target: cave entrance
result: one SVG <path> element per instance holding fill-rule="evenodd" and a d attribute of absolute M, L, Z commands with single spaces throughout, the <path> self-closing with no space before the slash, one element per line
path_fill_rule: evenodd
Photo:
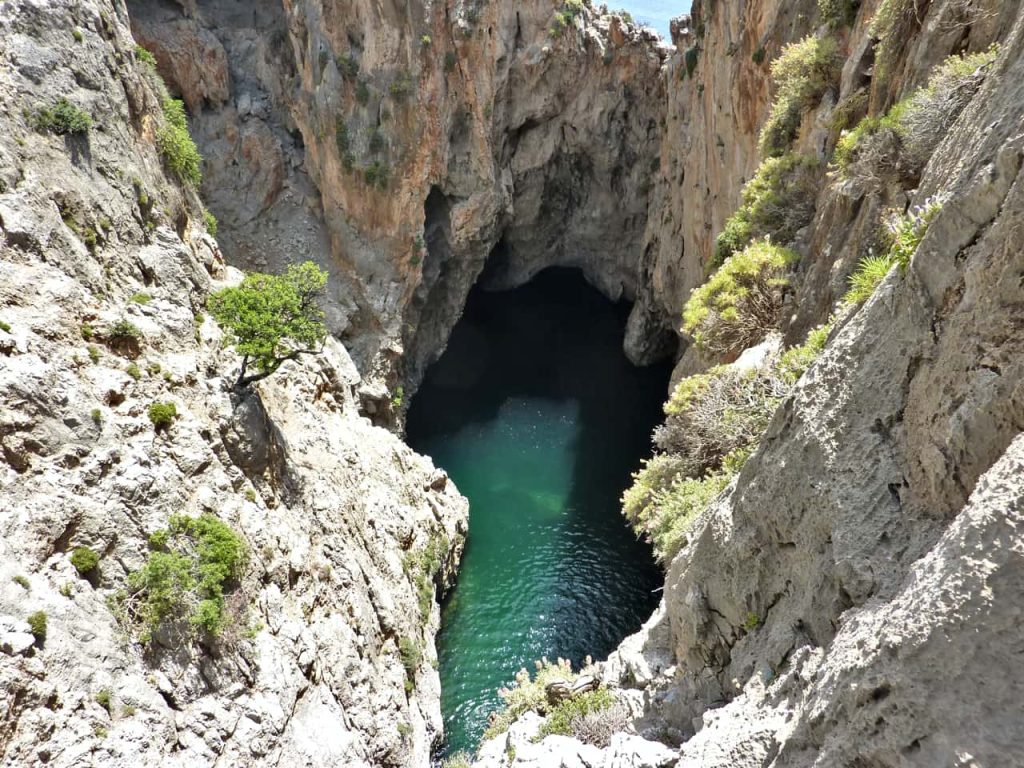
<path fill-rule="evenodd" d="M 650 453 L 650 432 L 659 419 L 671 369 L 668 363 L 637 369 L 625 357 L 621 344 L 630 305 L 610 302 L 586 282 L 577 270 L 548 268 L 524 286 L 500 293 L 474 288 L 443 356 L 429 369 L 408 413 L 408 443 L 446 469 L 470 501 L 470 534 L 457 585 L 443 607 L 439 649 L 447 751 L 476 748 L 489 712 L 500 707 L 496 689 L 511 682 L 518 670 L 543 656 L 568 658 L 578 665 L 588 653 L 600 659 L 640 626 L 655 607 L 661 576 L 647 547 L 637 541 L 621 517 L 619 500 L 641 460 Z"/>

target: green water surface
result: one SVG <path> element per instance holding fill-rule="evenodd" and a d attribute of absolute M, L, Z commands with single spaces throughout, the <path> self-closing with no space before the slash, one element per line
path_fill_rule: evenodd
<path fill-rule="evenodd" d="M 638 543 L 621 518 L 619 499 L 641 459 L 650 453 L 649 434 L 659 418 L 670 370 L 664 364 L 642 369 L 631 366 L 620 349 L 629 306 L 612 304 L 569 270 L 548 270 L 522 288 L 500 294 L 475 290 L 443 356 L 431 369 L 411 405 L 408 421 L 408 443 L 447 470 L 470 503 L 470 535 L 456 586 L 443 606 L 439 649 L 447 753 L 476 747 L 490 712 L 499 706 L 496 689 L 511 682 L 517 670 L 542 656 L 571 658 L 577 665 L 587 653 L 601 659 L 646 619 L 658 600 L 659 574 L 645 545 Z"/>

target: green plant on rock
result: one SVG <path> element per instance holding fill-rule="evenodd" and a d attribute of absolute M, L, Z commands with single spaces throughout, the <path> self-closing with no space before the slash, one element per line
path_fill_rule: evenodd
<path fill-rule="evenodd" d="M 96 364 L 100 361 L 101 355 L 99 349 L 94 345 L 87 345 L 87 352 L 92 363 Z"/>
<path fill-rule="evenodd" d="M 34 123 L 37 130 L 44 131 L 59 135 L 77 135 L 82 136 L 88 133 L 92 125 L 92 120 L 88 113 L 70 103 L 67 99 L 62 97 L 49 107 L 40 108 L 35 114 Z"/>
<path fill-rule="evenodd" d="M 818 0 L 817 4 L 821 18 L 833 30 L 852 25 L 857 15 L 861 0 Z"/>
<path fill-rule="evenodd" d="M 616 699 L 610 690 L 604 687 L 600 687 L 595 690 L 583 693 L 566 700 L 560 703 L 552 709 L 541 726 L 537 735 L 537 741 L 549 735 L 556 735 L 573 736 L 573 722 L 578 719 L 610 709 L 616 704 Z"/>
<path fill-rule="evenodd" d="M 201 183 L 202 174 L 201 170 L 202 158 L 189 132 L 184 104 L 181 100 L 174 99 L 164 92 L 161 98 L 161 106 L 163 113 L 163 120 L 158 128 L 156 137 L 158 150 L 169 168 L 178 176 L 180 180 L 193 186 L 197 186 Z"/>
<path fill-rule="evenodd" d="M 20 586 L 27 591 L 30 591 L 31 587 L 28 578 L 23 575 L 19 575 L 13 576 L 12 581 Z"/>
<path fill-rule="evenodd" d="M 763 157 L 779 156 L 787 151 L 797 135 L 804 111 L 813 107 L 825 92 L 838 78 L 840 67 L 837 42 L 832 38 L 808 36 L 801 41 L 787 45 L 771 66 L 772 79 L 776 89 L 776 95 L 759 138 L 759 148 Z"/>
<path fill-rule="evenodd" d="M 326 286 L 327 274 L 312 262 L 308 261 L 301 264 L 289 266 L 283 275 L 248 273 L 239 286 L 226 288 L 214 293 L 208 300 L 209 312 L 225 330 L 227 340 L 242 357 L 241 371 L 234 385 L 237 392 L 275 373 L 285 361 L 297 359 L 301 355 L 319 353 L 326 339 L 327 330 L 318 301 Z"/>
<path fill-rule="evenodd" d="M 360 69 L 360 65 L 354 54 L 350 54 L 344 57 L 338 56 L 335 61 L 340 73 L 347 79 L 352 80 L 357 79 Z"/>
<path fill-rule="evenodd" d="M 464 751 L 453 754 L 441 760 L 441 768 L 472 768 L 472 755 L 467 752 Z"/>
<path fill-rule="evenodd" d="M 504 733 L 517 718 L 529 711 L 545 714 L 549 709 L 545 689 L 548 684 L 557 680 L 564 680 L 572 684 L 579 675 L 573 672 L 569 661 L 561 659 L 553 663 L 545 659 L 535 662 L 536 671 L 532 679 L 528 669 L 522 668 L 516 675 L 512 687 L 499 689 L 498 694 L 503 704 L 501 711 L 495 713 L 483 737 L 485 741 Z"/>
<path fill-rule="evenodd" d="M 434 599 L 436 577 L 441 568 L 450 545 L 448 538 L 442 530 L 431 534 L 423 549 L 411 551 L 404 558 L 403 565 L 405 572 L 411 579 L 415 588 L 421 618 L 424 622 L 429 618 Z"/>
<path fill-rule="evenodd" d="M 791 241 L 800 229 L 810 223 L 815 211 L 815 199 L 818 191 L 817 178 L 818 161 L 813 157 L 788 153 L 778 157 L 765 158 L 741 192 L 741 205 L 727 221 L 717 239 L 713 266 L 718 267 L 732 254 L 747 247 L 753 240 L 768 237 L 774 242 L 784 244 Z"/>
<path fill-rule="evenodd" d="M 129 574 L 126 588 L 116 598 L 122 618 L 138 629 L 140 641 L 147 644 L 165 623 L 186 619 L 190 627 L 217 636 L 239 617 L 226 605 L 226 595 L 238 587 L 248 556 L 243 540 L 228 525 L 212 514 L 205 513 L 197 518 L 180 515 L 171 516 L 167 528 L 159 530 L 150 536 L 150 554 L 141 568 Z"/>
<path fill-rule="evenodd" d="M 86 546 L 79 546 L 74 548 L 70 557 L 70 561 L 72 565 L 81 576 L 86 576 L 94 572 L 99 563 L 100 557 L 95 551 Z"/>
<path fill-rule="evenodd" d="M 31 613 L 26 619 L 29 625 L 31 633 L 39 645 L 46 641 L 48 627 L 47 614 L 42 610 Z"/>
<path fill-rule="evenodd" d="M 138 60 L 145 65 L 155 69 L 157 65 L 156 60 L 152 53 L 142 46 L 137 44 L 134 49 L 135 55 Z"/>
<path fill-rule="evenodd" d="M 400 102 L 404 101 L 412 91 L 413 84 L 410 76 L 406 73 L 401 73 L 395 81 L 390 84 L 389 88 L 389 92 L 393 99 Z"/>
<path fill-rule="evenodd" d="M 203 212 L 204 226 L 207 233 L 212 237 L 216 237 L 218 229 L 218 222 L 214 214 L 204 208 Z"/>
<path fill-rule="evenodd" d="M 388 165 L 379 160 L 372 163 L 364 169 L 364 181 L 371 186 L 376 186 L 381 189 L 386 189 L 389 177 Z"/>
<path fill-rule="evenodd" d="M 371 94 L 370 88 L 366 82 L 362 80 L 359 80 L 356 87 L 355 95 L 359 104 L 366 106 L 370 100 Z"/>
<path fill-rule="evenodd" d="M 145 292 L 138 292 L 129 297 L 130 302 L 141 305 L 146 305 L 152 300 L 152 296 Z M 132 326 L 133 331 L 129 331 L 129 334 L 136 338 L 141 335 L 141 334 L 135 326 Z M 126 321 L 119 321 L 130 325 L 132 325 Z"/>
<path fill-rule="evenodd" d="M 399 654 L 405 673 L 406 678 L 405 683 L 406 691 L 410 693 L 415 686 L 415 680 L 417 672 L 422 662 L 422 653 L 417 643 L 409 637 L 402 637 L 399 641 Z"/>
<path fill-rule="evenodd" d="M 96 702 L 102 707 L 109 712 L 111 711 L 112 692 L 108 689 L 100 689 L 95 696 Z"/>
<path fill-rule="evenodd" d="M 783 291 L 788 285 L 787 274 L 799 259 L 795 253 L 764 240 L 755 242 L 729 257 L 717 271 L 701 286 L 693 291 L 684 308 L 682 329 L 693 338 L 698 347 L 713 354 L 729 354 L 738 352 L 760 339 L 777 325 L 782 306 Z"/>
<path fill-rule="evenodd" d="M 943 202 L 942 198 L 929 198 L 925 203 L 902 214 L 891 214 L 885 222 L 885 240 L 888 248 L 883 255 L 872 255 L 862 259 L 849 279 L 849 289 L 842 299 L 845 305 L 858 305 L 867 300 L 896 264 L 902 270 L 906 269 L 924 236 L 931 222 L 942 208 Z"/>
<path fill-rule="evenodd" d="M 156 432 L 164 431 L 170 427 L 177 416 L 176 405 L 172 402 L 152 402 L 147 410 L 147 414 Z"/>
<path fill-rule="evenodd" d="M 351 142 L 349 129 L 347 122 L 340 114 L 336 119 L 335 126 L 335 139 L 337 148 L 340 156 L 344 156 L 349 150 Z"/>

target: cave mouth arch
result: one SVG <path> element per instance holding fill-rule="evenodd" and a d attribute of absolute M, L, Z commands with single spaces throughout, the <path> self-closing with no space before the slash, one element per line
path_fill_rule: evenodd
<path fill-rule="evenodd" d="M 635 539 L 620 515 L 619 499 L 642 459 L 650 454 L 650 432 L 660 418 L 671 366 L 666 362 L 638 369 L 629 362 L 621 348 L 630 304 L 609 301 L 574 269 L 548 268 L 521 287 L 497 292 L 474 286 L 444 354 L 429 369 L 409 408 L 407 427 L 408 444 L 446 469 L 470 502 L 470 533 L 457 585 L 444 603 L 438 645 L 448 751 L 474 748 L 487 722 L 487 714 L 499 706 L 496 689 L 511 682 L 517 670 L 543 656 L 568 658 L 578 665 L 588 653 L 601 659 L 646 620 L 656 604 L 662 576 L 646 546 Z"/>

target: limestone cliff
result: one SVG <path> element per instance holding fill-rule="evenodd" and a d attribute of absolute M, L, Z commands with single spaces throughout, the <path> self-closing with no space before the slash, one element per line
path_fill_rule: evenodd
<path fill-rule="evenodd" d="M 344 347 L 332 340 L 320 356 L 285 368 L 240 402 L 229 391 L 237 359 L 222 347 L 220 330 L 202 311 L 208 291 L 239 279 L 203 228 L 200 200 L 162 164 L 154 143 L 160 119 L 159 95 L 136 50 L 123 3 L 93 2 L 11 2 L 0 5 L 0 514 L 0 761 L 5 765 L 424 765 L 441 726 L 433 637 L 439 623 L 435 596 L 453 572 L 465 530 L 467 503 L 432 464 L 359 415 L 359 376 Z M 118 593 L 148 555 L 147 538 L 177 515 L 212 513 L 239 533 L 248 551 L 248 566 L 228 601 L 237 621 L 217 639 L 190 640 L 161 631 L 144 645 L 129 622 L 117 620 Z M 62 102 L 90 117 L 91 128 L 45 130 L 39 115 Z M 172 403 L 178 415 L 166 430 L 156 429 L 146 414 L 151 403 Z M 80 575 L 70 555 L 86 546 L 99 556 L 98 566 Z M 436 577 L 416 559 L 428 547 L 442 561 Z"/>

